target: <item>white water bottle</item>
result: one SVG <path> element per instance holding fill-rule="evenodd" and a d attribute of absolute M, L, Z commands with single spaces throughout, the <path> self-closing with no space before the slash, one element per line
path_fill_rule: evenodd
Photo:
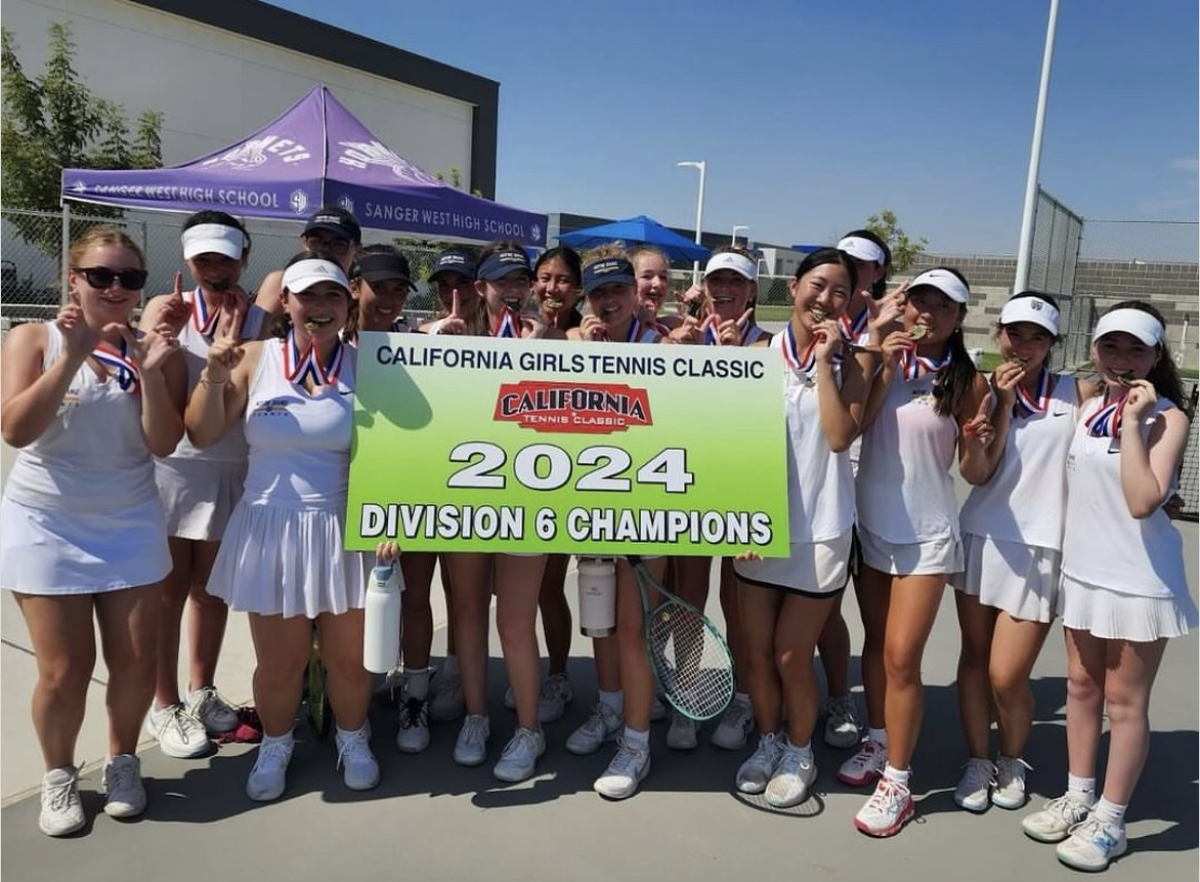
<path fill-rule="evenodd" d="M 399 658 L 403 579 L 400 567 L 394 563 L 375 566 L 366 593 L 364 631 L 363 662 L 364 668 L 373 673 L 386 674 L 394 668 Z"/>
<path fill-rule="evenodd" d="M 616 633 L 616 578 L 615 563 L 612 559 L 578 558 L 578 593 L 580 630 L 583 636 L 595 638 L 611 636 Z"/>

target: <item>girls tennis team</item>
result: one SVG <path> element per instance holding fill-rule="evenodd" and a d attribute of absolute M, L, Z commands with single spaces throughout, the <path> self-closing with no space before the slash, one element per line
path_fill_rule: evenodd
<path fill-rule="evenodd" d="M 391 245 L 362 246 L 360 225 L 344 209 L 324 208 L 307 220 L 300 252 L 251 298 L 240 285 L 252 243 L 242 223 L 226 213 L 204 210 L 185 221 L 180 242 L 191 282 L 150 300 L 134 330 L 147 273 L 141 249 L 117 229 L 93 228 L 71 246 L 68 299 L 53 321 L 16 326 L 3 341 L 3 439 L 21 450 L 3 493 L 0 577 L 24 615 L 39 666 L 32 716 L 45 761 L 39 826 L 53 837 L 85 827 L 74 754 L 99 637 L 108 670 L 109 758 L 104 767 L 105 813 L 137 818 L 147 807 L 136 748 L 143 726 L 171 757 L 201 757 L 240 721 L 213 683 L 229 609 L 247 612 L 258 661 L 252 686 L 263 735 L 246 788 L 251 800 L 272 801 L 284 793 L 302 681 L 316 629 L 336 726 L 337 763 L 350 790 L 370 790 L 381 780 L 367 716 L 375 685 L 362 666 L 364 596 L 374 558 L 342 548 L 358 331 L 390 331 L 646 344 L 766 346 L 784 362 L 790 555 L 764 560 L 749 552 L 718 563 L 722 606 L 738 676 L 737 695 L 710 735 L 714 746 L 740 752 L 758 732 L 734 785 L 780 809 L 806 801 L 817 777 L 812 743 L 822 704 L 813 659 L 818 651 L 827 683 L 824 741 L 852 752 L 836 772 L 844 785 L 874 789 L 853 822 L 867 836 L 893 836 L 914 816 L 910 767 L 922 719 L 921 660 L 946 583 L 953 585 L 963 641 L 956 684 L 968 755 L 954 798 L 968 812 L 1025 807 L 1027 766 L 1022 757 L 1035 715 L 1029 677 L 1053 621 L 1061 616 L 1068 657 L 1066 715 L 1069 764 L 1065 791 L 1020 823 L 1072 867 L 1100 871 L 1127 849 L 1124 815 L 1148 752 L 1150 691 L 1167 642 L 1198 623 L 1184 572 L 1182 540 L 1165 510 L 1189 433 L 1181 381 L 1167 347 L 1163 316 L 1140 300 L 1112 306 L 1093 329 L 1092 380 L 1050 370 L 1060 314 L 1052 296 L 1022 290 L 1005 303 L 994 333 L 1002 362 L 988 375 L 975 369 L 961 329 L 971 295 L 967 280 L 952 267 L 931 268 L 888 293 L 890 250 L 866 229 L 807 255 L 791 281 L 791 318 L 774 337 L 755 323 L 756 263 L 742 249 L 718 248 L 677 314 L 664 315 L 670 263 L 658 249 L 614 243 L 581 255 L 562 245 L 531 259 L 514 241 L 440 252 L 429 277 L 443 315 L 416 328 L 403 315 L 414 281 L 406 258 Z M 543 725 L 560 718 L 575 695 L 566 671 L 573 627 L 564 592 L 567 555 L 408 553 L 383 545 L 378 554 L 399 559 L 406 582 L 402 655 L 391 683 L 398 694 L 397 750 L 418 754 L 430 744 L 430 723 L 462 718 L 453 760 L 469 767 L 486 762 L 491 731 L 486 694 L 488 616 L 492 597 L 517 722 L 492 771 L 503 782 L 529 780 L 547 746 Z M 668 717 L 667 747 L 695 748 L 698 723 L 664 708 L 646 655 L 639 590 L 631 567 L 617 563 L 617 633 L 593 642 L 599 700 L 565 745 L 580 756 L 616 746 L 594 789 L 612 800 L 632 796 L 651 769 L 650 722 Z M 708 596 L 711 558 L 646 559 L 651 574 L 702 608 Z M 840 599 L 852 580 L 862 618 L 865 725 L 849 692 L 850 641 Z M 433 676 L 430 591 L 438 560 L 450 616 L 448 658 Z M 1096 781 L 1102 714 L 1109 714 L 1110 744 L 1102 787 Z M 187 689 L 177 681 L 184 609 L 188 611 Z M 953 466 L 974 487 L 960 513 L 954 494 Z M 539 609 L 550 663 L 542 677 L 536 626 Z"/>

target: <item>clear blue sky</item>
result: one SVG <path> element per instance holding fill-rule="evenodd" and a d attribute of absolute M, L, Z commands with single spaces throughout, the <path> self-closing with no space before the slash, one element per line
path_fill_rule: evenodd
<path fill-rule="evenodd" d="M 680 159 L 708 161 L 704 227 L 715 232 L 746 223 L 752 240 L 788 244 L 826 241 L 888 207 L 910 235 L 928 237 L 931 252 L 1015 254 L 1050 0 L 870 0 L 851 4 L 794 0 L 558 2 L 519 0 L 381 4 L 376 0 L 278 0 L 275 4 L 328 22 L 500 82 L 497 199 L 522 208 L 617 217 L 646 213 L 669 225 L 693 226 L 699 173 L 674 166 Z M 1198 218 L 1198 147 L 1197 3 L 1193 0 L 1061 0 L 1040 179 L 1044 188 L 1084 217 L 1194 221 Z"/>

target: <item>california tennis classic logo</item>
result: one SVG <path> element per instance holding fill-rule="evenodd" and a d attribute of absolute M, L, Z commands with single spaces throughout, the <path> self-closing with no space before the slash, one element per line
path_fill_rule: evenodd
<path fill-rule="evenodd" d="M 270 157 L 276 157 L 286 163 L 293 163 L 305 160 L 311 157 L 310 150 L 289 138 L 285 138 L 275 135 L 267 135 L 262 138 L 250 140 L 216 157 L 209 159 L 202 163 L 202 167 L 224 166 L 238 171 L 254 171 L 263 166 Z"/>
<path fill-rule="evenodd" d="M 502 384 L 498 393 L 493 420 L 517 422 L 522 427 L 541 432 L 605 434 L 626 430 L 631 427 L 653 425 L 652 415 L 647 391 L 620 384 L 597 384 L 545 381 L 523 381 Z"/>
<path fill-rule="evenodd" d="M 361 169 L 365 169 L 370 165 L 388 166 L 397 178 L 437 186 L 445 183 L 410 163 L 378 141 L 368 142 L 338 142 L 343 149 L 337 160 L 339 164 Z"/>

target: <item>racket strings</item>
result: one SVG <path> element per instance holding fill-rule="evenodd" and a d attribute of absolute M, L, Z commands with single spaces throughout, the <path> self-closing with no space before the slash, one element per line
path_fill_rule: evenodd
<path fill-rule="evenodd" d="M 694 719 L 709 719 L 723 712 L 734 694 L 734 676 L 730 657 L 724 640 L 706 620 L 693 609 L 668 600 L 653 611 L 649 635 L 649 648 L 652 663 L 665 693 L 676 708 Z"/>
<path fill-rule="evenodd" d="M 734 697 L 735 683 L 733 660 L 724 637 L 698 609 L 671 597 L 642 565 L 634 565 L 635 576 L 646 593 L 657 592 L 669 597 L 650 612 L 647 630 L 649 660 L 665 696 L 678 711 L 696 720 L 712 719 L 723 712 Z"/>

